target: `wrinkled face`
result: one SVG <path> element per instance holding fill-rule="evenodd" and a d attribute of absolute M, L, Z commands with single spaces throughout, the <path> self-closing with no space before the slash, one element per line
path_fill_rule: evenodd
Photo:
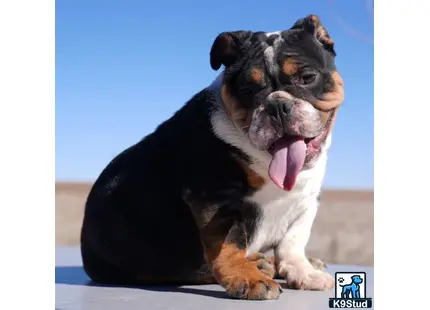
<path fill-rule="evenodd" d="M 333 42 L 326 30 L 314 14 L 296 22 L 291 29 L 274 33 L 242 31 L 223 33 L 217 37 L 211 51 L 211 64 L 213 69 L 218 69 L 224 63 L 225 70 L 221 91 L 221 97 L 230 117 L 237 127 L 245 132 L 254 146 L 260 150 L 269 152 L 273 156 L 269 169 L 269 175 L 278 186 L 287 190 L 292 189 L 299 171 L 313 166 L 325 141 L 331 130 L 337 110 L 343 100 L 343 81 L 336 69 L 334 61 L 335 54 Z"/>

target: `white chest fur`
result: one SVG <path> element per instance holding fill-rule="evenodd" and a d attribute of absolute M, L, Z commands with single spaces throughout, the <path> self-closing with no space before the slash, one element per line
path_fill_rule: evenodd
<path fill-rule="evenodd" d="M 315 166 L 311 169 L 303 171 L 299 174 L 293 190 L 288 192 L 280 189 L 269 179 L 264 187 L 253 195 L 249 200 L 257 204 L 260 209 L 261 215 L 252 238 L 248 244 L 247 253 L 263 252 L 279 244 L 288 231 L 289 227 L 297 220 L 306 209 L 319 207 L 317 198 L 319 194 L 324 176 L 326 161 L 326 153 L 324 152 L 318 160 Z M 265 173 L 259 169 L 259 173 L 268 178 L 266 169 Z"/>
<path fill-rule="evenodd" d="M 213 112 L 211 119 L 214 132 L 221 139 L 228 143 L 237 147 L 250 156 L 254 163 L 251 168 L 265 178 L 267 182 L 261 189 L 248 199 L 252 202 L 256 203 L 260 209 L 261 213 L 260 219 L 256 226 L 256 230 L 248 245 L 247 254 L 264 251 L 276 246 L 282 239 L 288 231 L 290 226 L 298 219 L 303 212 L 310 208 L 318 208 L 318 203 L 317 198 L 320 192 L 325 172 L 327 157 L 327 151 L 331 143 L 331 135 L 328 136 L 320 155 L 313 168 L 301 172 L 298 176 L 294 188 L 290 191 L 285 191 L 278 188 L 270 179 L 268 175 L 268 168 L 270 163 L 271 157 L 268 152 L 261 152 L 254 147 L 247 136 L 233 124 L 224 109 L 223 105 L 220 101 L 220 109 Z M 222 75 L 220 75 L 209 88 L 218 94 Z"/>

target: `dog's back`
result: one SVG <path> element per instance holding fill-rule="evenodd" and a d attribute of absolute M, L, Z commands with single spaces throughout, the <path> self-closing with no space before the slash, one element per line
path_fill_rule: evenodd
<path fill-rule="evenodd" d="M 212 138 L 203 136 L 209 131 L 203 129 L 210 124 L 205 119 L 207 105 L 198 104 L 198 100 L 208 100 L 203 93 L 199 94 L 170 119 L 157 128 L 155 132 L 117 156 L 104 170 L 96 181 L 87 199 L 81 235 L 81 248 L 84 267 L 89 276 L 95 281 L 127 283 L 140 282 L 175 282 L 175 277 L 183 283 L 187 281 L 187 274 L 204 269 L 204 257 L 197 229 L 190 210 L 181 198 L 180 178 L 186 182 L 187 162 L 193 161 L 198 164 L 197 144 L 202 150 L 203 144 Z M 196 116 L 200 123 L 194 122 Z M 193 276 L 188 282 L 195 281 Z"/>

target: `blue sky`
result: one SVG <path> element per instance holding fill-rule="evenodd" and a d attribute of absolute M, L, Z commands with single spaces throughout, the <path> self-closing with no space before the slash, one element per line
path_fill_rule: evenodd
<path fill-rule="evenodd" d="M 324 187 L 347 188 L 373 188 L 373 93 L 374 89 L 373 66 L 373 14 L 368 10 L 373 1 L 357 0 L 244 1 L 220 0 L 215 2 L 191 0 L 171 1 L 116 0 L 58 0 L 56 4 L 56 180 L 93 181 L 113 157 L 151 132 L 159 123 L 168 118 L 195 93 L 211 83 L 218 73 L 212 70 L 209 63 L 209 51 L 214 39 L 220 32 L 234 30 L 272 31 L 289 28 L 298 19 L 312 13 L 319 15 L 335 42 L 337 54 L 337 66 L 345 81 L 345 101 L 336 121 Z"/>

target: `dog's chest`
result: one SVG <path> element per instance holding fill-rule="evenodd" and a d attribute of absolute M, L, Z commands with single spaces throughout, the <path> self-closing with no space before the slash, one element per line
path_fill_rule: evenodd
<path fill-rule="evenodd" d="M 257 252 L 264 252 L 277 246 L 287 233 L 290 226 L 305 212 L 307 208 L 316 207 L 317 201 L 317 197 L 321 188 L 322 179 L 316 171 L 306 171 L 298 177 L 295 187 L 292 191 L 285 191 L 278 188 L 274 183 L 269 180 L 266 185 L 247 200 L 256 204 L 259 210 L 259 214 L 254 231 L 251 236 L 247 248 L 247 254 L 251 254 Z"/>

